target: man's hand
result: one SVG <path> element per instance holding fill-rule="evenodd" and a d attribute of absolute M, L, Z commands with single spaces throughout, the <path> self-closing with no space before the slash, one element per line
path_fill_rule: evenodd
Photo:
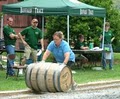
<path fill-rule="evenodd" d="M 114 36 L 111 40 L 112 43 L 115 38 Z"/>
<path fill-rule="evenodd" d="M 11 39 L 18 39 L 20 37 L 18 35 L 11 33 L 10 36 Z"/>
<path fill-rule="evenodd" d="M 44 50 L 43 46 L 41 49 L 42 53 Z"/>
<path fill-rule="evenodd" d="M 14 35 L 14 38 L 18 39 L 20 37 L 18 35 Z"/>

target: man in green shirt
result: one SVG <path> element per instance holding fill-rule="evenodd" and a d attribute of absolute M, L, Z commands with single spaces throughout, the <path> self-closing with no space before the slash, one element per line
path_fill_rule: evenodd
<path fill-rule="evenodd" d="M 25 50 L 24 57 L 21 64 L 24 65 L 26 62 L 30 57 L 31 55 L 31 57 L 33 61 L 33 62 L 37 62 L 37 53 L 38 45 L 37 47 L 39 41 L 41 44 L 41 48 L 42 46 L 41 50 L 43 51 L 44 50 L 43 39 L 42 31 L 38 28 L 37 29 L 38 23 L 38 21 L 35 17 L 33 20 L 32 18 L 31 24 L 32 25 L 26 28 L 22 31 L 19 33 L 19 36 L 23 43 L 25 47 Z M 23 38 L 24 35 L 25 38 Z"/>
<path fill-rule="evenodd" d="M 108 22 L 106 22 L 105 27 L 104 41 L 104 48 L 103 46 L 104 50 L 111 51 L 109 52 L 110 56 L 110 59 L 108 59 L 109 61 L 109 69 L 112 70 L 113 70 L 113 53 L 112 42 L 114 39 L 115 38 L 111 30 L 110 29 L 110 23 Z M 106 55 L 107 55 L 105 51 L 102 53 L 102 61 L 103 69 L 106 69 Z M 103 38 L 103 36 L 101 33 L 99 40 L 100 39 L 101 42 Z"/>
<path fill-rule="evenodd" d="M 4 25 L 3 32 L 5 43 L 5 47 L 8 55 L 9 54 L 15 54 L 15 47 L 16 39 L 18 38 L 18 34 L 17 36 L 13 28 L 12 29 L 13 19 L 14 18 L 10 17 L 7 19 L 7 24 L 5 27 Z M 7 75 L 13 76 L 15 73 L 12 67 L 13 65 L 14 67 L 14 61 L 12 60 L 7 60 Z"/>

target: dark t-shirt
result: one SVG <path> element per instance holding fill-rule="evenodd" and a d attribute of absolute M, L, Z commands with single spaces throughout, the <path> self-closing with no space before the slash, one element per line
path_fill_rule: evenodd
<path fill-rule="evenodd" d="M 75 45 L 74 49 L 81 49 L 81 47 L 85 45 L 84 42 L 82 42 L 78 41 Z"/>
<path fill-rule="evenodd" d="M 111 44 L 111 40 L 113 36 L 114 37 L 113 33 L 111 33 L 113 32 L 109 30 L 108 32 L 105 32 L 104 37 L 104 44 Z M 102 32 L 101 35 L 103 35 Z"/>
<path fill-rule="evenodd" d="M 5 27 L 4 25 L 3 32 L 5 43 L 5 45 L 15 45 L 16 39 L 12 39 L 10 38 L 10 34 L 13 34 L 11 33 L 16 34 L 14 30 L 14 29 L 7 25 Z"/>
<path fill-rule="evenodd" d="M 25 36 L 25 40 L 29 45 L 30 47 L 34 49 L 38 49 L 38 40 L 43 38 L 42 36 L 42 32 L 39 28 L 35 28 L 35 29 L 31 27 L 33 26 L 30 26 L 26 28 L 21 32 L 22 37 L 23 36 Z"/>

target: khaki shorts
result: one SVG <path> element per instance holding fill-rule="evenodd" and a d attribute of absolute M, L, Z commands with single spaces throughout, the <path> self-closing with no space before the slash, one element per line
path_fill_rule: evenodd
<path fill-rule="evenodd" d="M 30 58 L 35 62 L 37 62 L 37 50 L 34 49 L 28 46 L 26 46 L 25 49 L 24 57 L 27 59 L 31 59 Z"/>

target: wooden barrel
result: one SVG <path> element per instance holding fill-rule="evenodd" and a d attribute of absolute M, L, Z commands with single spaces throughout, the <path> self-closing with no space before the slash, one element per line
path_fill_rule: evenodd
<path fill-rule="evenodd" d="M 44 63 L 41 62 L 37 63 L 33 63 L 29 65 L 28 66 L 26 70 L 25 79 L 25 80 L 27 87 L 28 87 L 33 90 L 39 92 L 65 92 L 71 87 L 72 81 L 72 75 L 71 71 L 67 66 L 63 66 L 56 63 L 52 63 L 48 62 Z"/>

